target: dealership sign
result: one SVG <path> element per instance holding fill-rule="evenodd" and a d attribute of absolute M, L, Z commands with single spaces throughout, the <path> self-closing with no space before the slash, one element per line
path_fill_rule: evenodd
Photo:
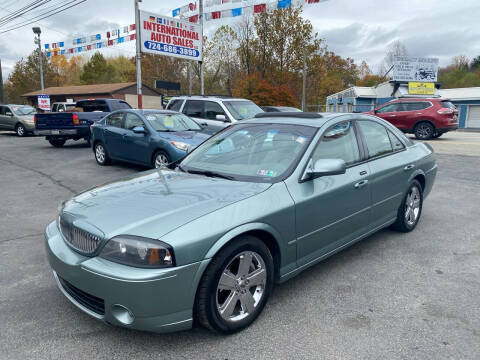
<path fill-rule="evenodd" d="M 395 56 L 394 59 L 393 80 L 396 81 L 419 82 L 437 82 L 439 58 L 433 58 L 409 57 L 403 56 Z"/>
<path fill-rule="evenodd" d="M 48 95 L 38 95 L 38 107 L 43 110 L 49 111 L 51 109 L 50 106 L 50 96 Z"/>
<path fill-rule="evenodd" d="M 140 11 L 141 52 L 163 55 L 191 60 L 202 61 L 202 43 L 201 26 L 187 21 L 159 15 L 144 11 Z"/>
<path fill-rule="evenodd" d="M 409 82 L 408 85 L 408 93 L 412 95 L 434 95 L 435 93 L 435 87 L 434 83 L 430 82 L 431 83 L 425 82 Z"/>

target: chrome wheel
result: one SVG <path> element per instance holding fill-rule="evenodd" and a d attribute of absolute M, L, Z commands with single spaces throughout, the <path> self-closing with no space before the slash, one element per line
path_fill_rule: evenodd
<path fill-rule="evenodd" d="M 168 158 L 165 154 L 161 153 L 160 153 L 156 155 L 154 164 L 155 168 L 162 168 L 166 167 L 169 163 L 169 159 Z"/>
<path fill-rule="evenodd" d="M 95 155 L 98 162 L 102 164 L 105 162 L 106 156 L 105 150 L 102 144 L 97 144 L 95 148 Z"/>
<path fill-rule="evenodd" d="M 417 222 L 420 212 L 421 198 L 420 191 L 417 186 L 412 186 L 407 196 L 405 203 L 405 220 L 409 226 L 413 226 Z"/>
<path fill-rule="evenodd" d="M 18 136 L 23 137 L 25 134 L 25 129 L 22 125 L 18 125 L 16 129 L 16 132 Z"/>
<path fill-rule="evenodd" d="M 244 319 L 252 314 L 264 296 L 267 279 L 267 272 L 264 260 L 258 253 L 251 251 L 245 251 L 235 256 L 224 269 L 220 277 L 216 293 L 216 299 L 217 311 L 224 320 L 231 322 L 235 322 Z"/>

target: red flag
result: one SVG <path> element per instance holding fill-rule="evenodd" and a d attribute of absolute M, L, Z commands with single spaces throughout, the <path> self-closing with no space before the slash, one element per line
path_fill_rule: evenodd
<path fill-rule="evenodd" d="M 189 10 L 192 11 L 196 10 L 196 3 L 189 3 Z"/>
<path fill-rule="evenodd" d="M 131 33 L 130 38 L 131 41 L 136 39 L 136 34 L 132 34 Z"/>
<path fill-rule="evenodd" d="M 193 23 L 197 23 L 198 21 L 198 19 L 199 15 L 194 15 L 190 17 L 189 18 L 189 22 Z"/>
<path fill-rule="evenodd" d="M 112 46 L 113 44 L 113 40 L 108 40 L 108 46 Z"/>
<path fill-rule="evenodd" d="M 212 20 L 213 19 L 217 19 L 221 18 L 221 11 L 215 11 L 211 13 Z"/>
<path fill-rule="evenodd" d="M 71 48 L 67 50 L 70 52 L 68 53 L 73 53 L 73 50 L 75 49 Z"/>
<path fill-rule="evenodd" d="M 91 45 L 87 45 L 87 50 L 91 50 Z"/>
<path fill-rule="evenodd" d="M 266 10 L 266 4 L 264 3 L 265 4 L 260 4 L 254 5 L 254 13 L 258 13 L 265 12 Z"/>
<path fill-rule="evenodd" d="M 130 26 L 130 31 L 134 31 L 136 27 L 136 26 L 137 25 L 133 24 L 131 25 Z"/>
<path fill-rule="evenodd" d="M 107 32 L 106 36 L 107 34 L 107 38 L 110 38 L 111 36 L 110 32 Z"/>

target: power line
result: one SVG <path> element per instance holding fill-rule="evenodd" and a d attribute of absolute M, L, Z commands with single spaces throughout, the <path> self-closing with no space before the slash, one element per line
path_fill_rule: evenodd
<path fill-rule="evenodd" d="M 14 11 L 8 15 L 4 16 L 5 17 L 0 18 L 0 26 L 4 25 L 27 13 L 32 10 L 41 6 L 51 1 L 52 0 L 36 0 L 23 7 L 19 9 Z"/>
<path fill-rule="evenodd" d="M 17 29 L 22 27 L 36 22 L 52 16 L 61 12 L 65 11 L 82 3 L 88 1 L 86 0 L 82 0 L 80 1 L 75 3 L 67 7 L 65 7 L 54 12 L 50 12 L 50 13 L 44 16 L 40 16 L 27 22 L 21 24 L 12 28 L 6 29 L 7 30 L 0 31 L 0 35 Z M 61 6 L 62 7 L 66 5 L 76 1 L 77 0 L 73 0 L 73 1 Z"/>

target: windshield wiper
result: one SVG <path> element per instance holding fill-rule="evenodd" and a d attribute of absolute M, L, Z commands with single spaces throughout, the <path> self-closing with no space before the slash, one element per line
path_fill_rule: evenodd
<path fill-rule="evenodd" d="M 202 175 L 204 175 L 208 177 L 215 177 L 230 180 L 235 180 L 235 178 L 233 176 L 225 175 L 215 172 L 207 170 L 191 170 L 187 173 Z"/>
<path fill-rule="evenodd" d="M 167 130 L 157 130 L 157 132 L 174 132 L 176 131 L 169 129 L 165 129 Z"/>

